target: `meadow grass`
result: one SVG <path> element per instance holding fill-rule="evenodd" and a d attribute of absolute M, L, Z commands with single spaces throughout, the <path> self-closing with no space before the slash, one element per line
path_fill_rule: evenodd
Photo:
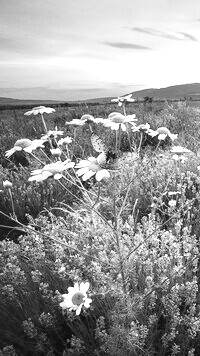
<path fill-rule="evenodd" d="M 56 108 L 55 112 L 44 114 L 45 124 L 53 134 L 58 150 L 50 146 L 48 151 L 40 147 L 30 151 L 30 146 L 15 146 L 17 140 L 26 138 L 33 141 L 46 134 L 39 115 L 24 116 L 25 110 L 1 111 L 0 124 L 2 128 L 1 143 L 1 159 L 5 159 L 5 152 L 13 148 L 25 154 L 29 161 L 29 167 L 16 166 L 0 167 L 1 194 L 0 206 L 2 236 L 0 244 L 0 355 L 75 355 L 119 356 L 152 355 L 198 355 L 200 351 L 199 278 L 199 163 L 199 129 L 200 109 L 181 103 L 169 104 L 144 110 L 144 106 L 126 102 L 121 106 L 110 104 L 88 107 L 84 105 L 74 108 Z M 158 127 L 165 127 L 173 134 L 179 133 L 175 143 L 167 137 L 159 137 Z M 63 131 L 63 137 L 70 137 L 72 141 L 60 142 L 59 130 Z M 171 150 L 174 146 L 182 149 L 175 157 Z M 128 122 L 131 114 L 136 114 L 137 122 Z M 149 135 L 151 146 L 143 139 Z M 151 130 L 143 127 L 148 122 Z M 72 120 L 78 120 L 75 125 L 71 125 Z M 47 134 L 47 144 L 52 136 Z M 15 226 L 15 236 L 11 231 Z M 93 116 L 86 119 L 85 114 Z"/>

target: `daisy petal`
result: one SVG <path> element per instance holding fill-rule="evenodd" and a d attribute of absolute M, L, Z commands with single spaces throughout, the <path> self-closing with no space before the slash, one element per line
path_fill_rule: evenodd
<path fill-rule="evenodd" d="M 88 291 L 90 284 L 89 282 L 83 283 L 85 282 L 81 282 L 80 285 L 80 292 L 84 293 L 84 294 Z"/>
<path fill-rule="evenodd" d="M 88 167 L 84 167 L 79 169 L 76 171 L 76 173 L 79 177 L 86 173 L 89 169 Z"/>
<path fill-rule="evenodd" d="M 82 180 L 85 181 L 89 179 L 94 175 L 95 175 L 96 172 L 94 171 L 89 170 L 89 171 L 85 173 L 82 177 Z"/>
<path fill-rule="evenodd" d="M 124 133 L 126 130 L 126 126 L 123 122 L 121 125 L 121 128 Z"/>
<path fill-rule="evenodd" d="M 84 301 L 84 306 L 87 308 L 91 307 L 90 306 L 91 301 L 92 303 L 92 299 L 91 298 L 87 298 L 85 302 Z"/>
<path fill-rule="evenodd" d="M 104 178 L 109 178 L 110 177 L 110 173 L 105 169 L 101 170 L 96 173 L 96 180 L 99 181 L 100 181 Z"/>

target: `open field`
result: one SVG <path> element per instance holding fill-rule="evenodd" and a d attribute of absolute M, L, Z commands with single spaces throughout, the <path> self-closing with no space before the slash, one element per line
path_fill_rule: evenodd
<path fill-rule="evenodd" d="M 122 106 L 109 102 L 101 104 L 78 103 L 74 105 L 53 104 L 51 109 L 35 109 L 28 115 L 23 115 L 31 108 L 22 106 L 21 108 L 11 107 L 0 111 L 0 276 L 0 356 L 39 356 L 54 355 L 91 356 L 200 355 L 200 275 L 199 271 L 200 205 L 200 180 L 199 176 L 200 158 L 200 102 L 187 100 L 175 102 L 123 102 Z"/>

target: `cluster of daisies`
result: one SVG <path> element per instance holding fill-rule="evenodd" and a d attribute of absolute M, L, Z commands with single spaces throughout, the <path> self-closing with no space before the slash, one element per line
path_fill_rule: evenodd
<path fill-rule="evenodd" d="M 4 154 L 8 159 L 17 152 L 22 151 L 34 156 L 33 151 L 39 150 L 44 153 L 45 143 L 49 142 L 52 156 L 54 161 L 44 165 L 41 160 L 40 162 L 44 167 L 32 171 L 29 181 L 33 181 L 40 182 L 50 177 L 58 180 L 62 178 L 68 169 L 76 169 L 76 173 L 78 177 L 82 177 L 83 182 L 94 176 L 97 182 L 110 177 L 109 169 L 106 168 L 107 153 L 107 149 L 98 137 L 97 135 L 92 134 L 91 139 L 94 149 L 98 152 L 98 156 L 82 160 L 76 164 L 63 151 L 64 145 L 68 153 L 68 146 L 72 141 L 72 137 L 59 138 L 65 133 L 56 129 L 48 131 L 45 123 L 44 114 L 50 114 L 55 112 L 55 109 L 42 106 L 33 108 L 31 111 L 26 112 L 25 115 L 40 115 L 44 127 L 45 133 L 40 139 L 31 140 L 26 138 L 17 140 L 13 147 Z M 88 114 L 84 115 L 79 119 L 75 119 L 66 123 L 67 125 L 82 126 L 86 124 L 91 128 L 90 124 L 101 124 L 106 127 L 116 131 L 121 130 L 125 132 L 130 129 L 134 132 L 146 133 L 152 137 L 157 136 L 159 140 L 164 140 L 167 136 L 173 141 L 177 139 L 177 134 L 173 134 L 165 127 L 161 127 L 153 131 L 148 123 L 137 126 L 135 114 L 131 115 L 126 115 L 125 110 L 125 102 L 135 102 L 131 95 L 116 98 L 111 100 L 124 108 L 124 114 L 117 112 L 112 112 L 106 119 L 100 118 L 96 118 Z M 75 311 L 78 316 L 81 312 L 82 308 L 89 308 L 92 300 L 87 294 L 89 287 L 89 282 L 75 283 L 74 287 L 68 287 L 68 294 L 63 294 L 60 306 L 62 310 L 69 309 L 69 311 Z M 183 159 L 185 154 L 192 152 L 180 146 L 173 146 L 171 152 L 175 160 Z M 12 189 L 12 183 L 6 180 L 3 184 L 4 189 Z M 52 147 L 51 138 L 52 136 L 56 143 L 56 147 Z M 61 155 L 65 155 L 65 160 L 61 160 Z M 170 204 L 176 204 L 170 201 Z"/>
<path fill-rule="evenodd" d="M 56 129 L 47 131 L 46 124 L 44 118 L 44 114 L 50 114 L 55 112 L 55 109 L 43 106 L 39 106 L 25 113 L 25 115 L 40 115 L 46 133 L 39 139 L 32 140 L 28 139 L 19 139 L 10 150 L 6 151 L 5 157 L 10 158 L 16 151 L 23 151 L 35 157 L 32 152 L 39 149 L 44 153 L 43 150 L 46 142 L 50 142 L 50 149 L 52 156 L 56 158 L 56 162 L 52 162 L 44 165 L 42 168 L 32 171 L 29 180 L 39 182 L 51 177 L 55 179 L 61 179 L 65 171 L 71 168 L 75 169 L 77 176 L 82 178 L 83 182 L 94 176 L 97 182 L 110 177 L 110 173 L 106 166 L 106 152 L 102 150 L 98 151 L 101 153 L 96 157 L 89 157 L 88 159 L 84 159 L 77 163 L 71 161 L 70 157 L 65 155 L 65 159 L 63 162 L 60 157 L 63 153 L 64 144 L 68 152 L 68 146 L 72 141 L 71 137 L 66 137 L 58 139 L 58 137 L 63 136 L 64 132 Z M 161 127 L 156 130 L 152 130 L 149 124 L 136 125 L 137 118 L 136 120 L 135 114 L 129 115 L 125 115 L 118 112 L 111 112 L 107 118 L 95 118 L 91 115 L 87 114 L 83 115 L 80 119 L 75 119 L 65 124 L 68 125 L 81 126 L 88 124 L 91 130 L 91 124 L 101 124 L 105 127 L 115 131 L 120 130 L 126 132 L 130 128 L 134 134 L 134 132 L 146 133 L 150 136 L 153 137 L 157 136 L 159 140 L 163 140 L 168 136 L 173 141 L 177 138 L 177 134 L 173 134 L 165 127 Z M 111 100 L 119 105 L 125 107 L 125 103 L 135 101 L 130 95 L 113 99 Z M 184 159 L 184 154 L 186 149 L 175 146 L 173 147 L 174 153 L 174 159 Z M 52 146 L 50 137 L 53 137 L 56 142 L 56 148 Z M 178 149 L 180 152 L 174 152 Z"/>

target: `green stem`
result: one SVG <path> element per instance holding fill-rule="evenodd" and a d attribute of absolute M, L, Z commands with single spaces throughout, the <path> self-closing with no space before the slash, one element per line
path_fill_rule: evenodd
<path fill-rule="evenodd" d="M 15 213 L 14 204 L 11 190 L 9 187 L 8 190 L 11 202 L 12 210 L 13 217 L 17 222 L 17 217 Z"/>
<path fill-rule="evenodd" d="M 51 149 L 53 149 L 52 143 L 50 137 L 49 139 L 47 127 L 45 122 L 43 114 L 41 113 L 42 122 L 46 133 L 48 137 L 48 139 Z"/>
<path fill-rule="evenodd" d="M 43 165 L 45 165 L 45 163 L 44 163 L 37 157 L 31 152 L 29 152 L 30 155 L 40 163 Z"/>
<path fill-rule="evenodd" d="M 119 234 L 118 229 L 118 219 L 116 209 L 116 198 L 114 195 L 113 199 L 114 215 L 114 231 L 115 239 L 117 247 L 118 257 L 119 255 L 120 273 L 121 273 L 123 289 L 125 295 L 126 297 L 126 284 L 124 271 L 123 260 L 121 253 L 120 242 Z"/>
<path fill-rule="evenodd" d="M 138 156 L 140 154 L 141 148 L 143 137 L 143 132 L 141 132 L 140 141 L 138 151 Z"/>

